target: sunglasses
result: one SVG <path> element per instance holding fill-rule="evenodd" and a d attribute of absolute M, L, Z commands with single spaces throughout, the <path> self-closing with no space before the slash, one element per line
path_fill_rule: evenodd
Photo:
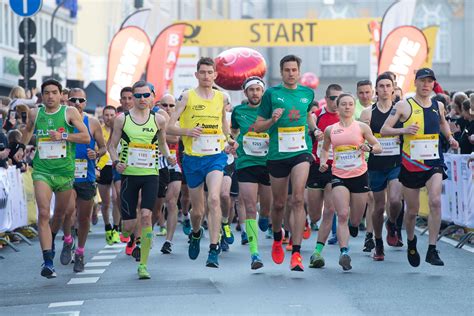
<path fill-rule="evenodd" d="M 326 97 L 332 101 L 335 101 L 338 97 L 339 96 L 333 95 L 331 96 Z"/>
<path fill-rule="evenodd" d="M 136 93 L 132 95 L 137 99 L 141 99 L 142 97 L 147 98 L 149 98 L 151 95 L 151 93 Z"/>
<path fill-rule="evenodd" d="M 86 102 L 86 99 L 84 98 L 78 98 L 72 97 L 68 99 L 70 102 L 75 103 L 77 102 L 82 103 Z"/>
<path fill-rule="evenodd" d="M 171 108 L 175 107 L 175 104 L 160 103 L 159 106 L 166 107 L 170 107 Z"/>

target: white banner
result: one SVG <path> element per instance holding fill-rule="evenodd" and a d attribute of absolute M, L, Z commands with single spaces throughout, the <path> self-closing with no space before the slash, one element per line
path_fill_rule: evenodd
<path fill-rule="evenodd" d="M 9 167 L 8 169 L 0 168 L 0 232 L 9 231 L 13 230 L 19 227 L 26 226 L 28 223 L 28 214 L 23 182 L 20 170 L 15 167 Z"/>

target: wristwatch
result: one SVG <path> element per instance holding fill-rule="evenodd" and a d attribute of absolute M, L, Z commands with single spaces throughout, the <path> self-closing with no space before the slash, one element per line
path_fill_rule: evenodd
<path fill-rule="evenodd" d="M 67 140 L 68 136 L 68 133 L 61 133 L 61 139 L 63 140 Z"/>

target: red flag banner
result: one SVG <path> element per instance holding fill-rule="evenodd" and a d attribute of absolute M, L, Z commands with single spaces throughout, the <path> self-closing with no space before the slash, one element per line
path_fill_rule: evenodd
<path fill-rule="evenodd" d="M 415 73 L 424 63 L 428 54 L 428 48 L 426 38 L 422 31 L 415 27 L 411 26 L 401 26 L 389 33 L 384 43 L 380 58 L 379 69 L 379 74 L 380 74 L 386 71 L 391 71 L 395 73 L 397 77 L 397 83 L 399 87 L 401 87 L 404 93 L 408 91 L 412 81 L 414 80 Z"/>
<path fill-rule="evenodd" d="M 120 92 L 123 87 L 130 86 L 140 79 L 145 69 L 150 54 L 151 44 L 148 37 L 144 31 L 138 27 L 130 26 L 122 29 L 115 35 L 110 44 L 109 51 L 107 72 L 106 95 L 107 105 L 112 105 L 116 107 L 120 106 Z"/>
<path fill-rule="evenodd" d="M 157 37 L 153 46 L 147 68 L 147 81 L 154 85 L 155 89 L 156 100 L 159 100 L 168 89 L 174 73 L 175 68 L 178 58 L 181 46 L 183 42 L 184 32 L 186 25 L 184 24 L 173 24 L 162 31 Z"/>

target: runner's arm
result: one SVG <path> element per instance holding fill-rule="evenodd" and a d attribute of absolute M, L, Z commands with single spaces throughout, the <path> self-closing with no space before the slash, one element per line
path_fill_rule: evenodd
<path fill-rule="evenodd" d="M 76 108 L 72 107 L 67 108 L 66 116 L 69 117 L 69 120 L 72 126 L 74 126 L 78 131 L 77 133 L 73 133 L 69 134 L 66 140 L 70 142 L 81 144 L 86 144 L 90 143 L 90 136 L 87 128 L 84 123 L 81 115 Z"/>
<path fill-rule="evenodd" d="M 371 147 L 368 146 L 364 144 L 362 145 L 369 147 L 363 149 L 369 149 L 363 151 L 371 152 L 375 154 L 378 154 L 382 152 L 382 148 L 376 137 L 373 135 L 372 131 L 368 125 L 362 122 L 359 122 L 359 124 L 363 133 L 363 136 L 367 142 L 368 142 Z"/>
<path fill-rule="evenodd" d="M 453 149 L 457 149 L 459 146 L 458 142 L 455 140 L 451 133 L 450 127 L 445 117 L 445 110 L 444 105 L 440 102 L 438 102 L 439 109 L 440 113 L 439 112 L 440 118 L 440 131 L 444 136 L 447 140 L 450 145 Z"/>
<path fill-rule="evenodd" d="M 155 119 L 156 123 L 159 128 L 159 131 L 157 132 L 158 146 L 160 151 L 167 159 L 170 157 L 170 153 L 169 148 L 166 142 L 166 120 L 164 117 L 160 116 L 156 116 Z"/>
<path fill-rule="evenodd" d="M 30 141 L 34 131 L 34 127 L 37 114 L 38 110 L 38 108 L 33 108 L 35 109 L 31 109 L 26 113 L 28 113 L 28 117 L 27 122 L 24 127 L 19 130 L 22 132 L 22 137 L 21 142 L 25 145 L 27 145 Z"/>
<path fill-rule="evenodd" d="M 179 127 L 176 123 L 178 122 L 178 120 L 182 113 L 185 109 L 187 102 L 188 98 L 188 94 L 187 92 L 183 92 L 183 93 L 178 99 L 176 103 L 176 110 L 172 113 L 166 129 L 167 134 L 175 136 L 188 136 L 189 134 L 189 129 Z"/>
<path fill-rule="evenodd" d="M 330 146 L 331 144 L 330 133 L 331 135 L 332 126 L 329 126 L 325 129 L 324 134 L 324 139 L 323 146 L 320 153 L 320 165 L 326 165 L 328 159 Z"/>
<path fill-rule="evenodd" d="M 97 156 L 96 158 L 102 157 L 107 152 L 107 148 L 105 142 L 105 140 L 103 134 L 102 129 L 99 122 L 96 118 L 92 117 L 91 117 L 89 122 L 92 123 L 93 129 L 94 127 L 93 137 L 95 140 L 97 144 L 98 149 L 97 152 Z"/>
<path fill-rule="evenodd" d="M 222 130 L 227 141 L 230 135 L 230 125 L 227 121 L 225 106 L 227 103 L 228 105 L 228 98 L 225 94 L 224 97 L 224 105 L 222 111 Z"/>
<path fill-rule="evenodd" d="M 405 129 L 403 128 L 394 128 L 395 124 L 403 117 L 404 107 L 405 109 L 406 105 L 405 101 L 399 101 L 392 109 L 389 116 L 388 117 L 383 125 L 381 129 L 381 135 L 384 136 L 396 136 L 405 134 Z"/>
<path fill-rule="evenodd" d="M 113 162 L 119 160 L 119 155 L 118 157 L 117 149 L 121 136 L 124 123 L 125 119 L 125 114 L 121 114 L 115 118 L 112 133 L 109 139 L 108 146 L 108 150 L 110 157 Z"/>
<path fill-rule="evenodd" d="M 312 115 L 312 112 L 307 112 L 307 120 L 308 128 L 311 133 L 315 133 L 314 132 L 317 128 L 316 123 Z"/>

